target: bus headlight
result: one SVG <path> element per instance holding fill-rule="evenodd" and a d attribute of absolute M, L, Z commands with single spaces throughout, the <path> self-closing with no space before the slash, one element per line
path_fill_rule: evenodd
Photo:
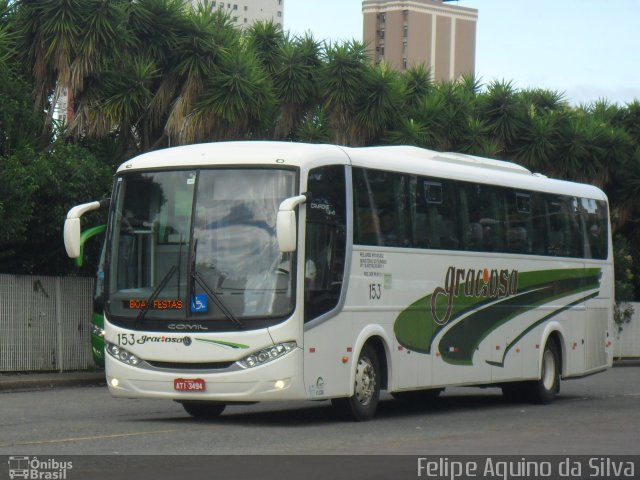
<path fill-rule="evenodd" d="M 93 324 L 92 329 L 92 334 L 101 338 L 102 338 L 105 336 L 105 332 L 103 328 L 98 326 L 98 325 Z"/>
<path fill-rule="evenodd" d="M 114 358 L 124 363 L 129 365 L 134 366 L 138 365 L 141 361 L 138 357 L 124 349 L 116 345 L 107 342 L 105 350 Z"/>
<path fill-rule="evenodd" d="M 269 347 L 253 353 L 242 359 L 237 362 L 238 365 L 244 369 L 262 365 L 281 357 L 294 350 L 298 346 L 294 340 L 290 342 L 286 342 L 275 345 Z"/>

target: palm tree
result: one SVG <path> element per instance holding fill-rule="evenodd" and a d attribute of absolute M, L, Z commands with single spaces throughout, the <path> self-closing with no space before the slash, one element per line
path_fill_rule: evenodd
<path fill-rule="evenodd" d="M 602 186 L 605 180 L 603 173 L 604 169 L 603 161 L 604 155 L 604 138 L 602 126 L 597 120 L 589 116 L 579 116 L 574 114 L 568 117 L 568 122 L 564 125 L 560 134 L 560 138 L 556 160 L 553 165 L 551 171 L 554 175 L 573 180 L 589 182 Z"/>
<path fill-rule="evenodd" d="M 171 60 L 173 66 L 167 73 L 164 85 L 160 86 L 159 93 L 164 101 L 156 110 L 156 116 L 160 116 L 167 99 L 172 99 L 165 126 L 165 131 L 172 143 L 186 143 L 201 137 L 203 128 L 200 123 L 188 120 L 193 112 L 201 94 L 205 92 L 209 79 L 213 77 L 222 63 L 224 56 L 228 56 L 230 51 L 239 49 L 240 34 L 232 25 L 228 16 L 217 10 L 211 4 L 202 4 L 198 9 L 187 14 L 187 23 L 185 29 L 179 34 L 177 50 Z"/>
<path fill-rule="evenodd" d="M 285 37 L 280 26 L 272 21 L 260 21 L 256 22 L 250 26 L 246 33 L 247 48 L 254 51 L 256 56 L 262 67 L 269 76 L 273 76 L 277 72 L 280 67 L 281 56 L 280 58 L 281 48 L 285 41 Z"/>
<path fill-rule="evenodd" d="M 513 151 L 523 128 L 523 121 L 524 111 L 515 89 L 511 82 L 499 81 L 496 80 L 489 84 L 486 93 L 480 97 L 479 108 L 479 114 L 487 123 L 489 129 L 499 146 L 501 156 L 506 157 Z"/>
<path fill-rule="evenodd" d="M 414 115 L 414 113 L 426 96 L 431 92 L 434 87 L 432 81 L 432 72 L 423 64 L 418 64 L 411 67 L 402 74 L 402 80 L 404 83 L 405 99 L 406 109 L 409 115 Z"/>
<path fill-rule="evenodd" d="M 430 132 L 424 124 L 411 118 L 402 118 L 395 129 L 387 130 L 383 139 L 383 143 L 394 145 L 409 145 L 421 147 L 425 147 L 430 144 L 434 143 L 430 137 Z"/>
<path fill-rule="evenodd" d="M 538 171 L 550 171 L 557 163 L 557 153 L 559 148 L 560 134 L 560 126 L 561 116 L 556 112 L 538 112 L 537 108 L 533 105 L 529 105 L 528 111 L 528 115 L 523 117 L 522 130 L 519 138 L 518 145 L 514 147 L 514 159 L 531 170 Z"/>
<path fill-rule="evenodd" d="M 358 110 L 362 86 L 365 82 L 366 72 L 369 67 L 365 53 L 365 44 L 354 40 L 338 44 L 325 44 L 325 61 L 320 71 L 320 88 L 330 128 L 333 130 L 333 141 L 338 144 L 347 145 L 355 143 L 357 139 L 354 129 L 355 120 Z"/>
<path fill-rule="evenodd" d="M 9 4 L 9 0 L 2 0 L 0 3 L 0 70 L 5 71 L 9 69 L 13 64 L 13 60 L 17 54 L 17 35 L 11 30 L 12 26 L 10 23 L 11 19 L 10 16 L 12 8 Z"/>
<path fill-rule="evenodd" d="M 274 127 L 274 136 L 277 140 L 290 138 L 293 131 L 307 113 L 319 103 L 319 90 L 317 74 L 321 64 L 320 55 L 320 44 L 308 33 L 304 37 L 292 39 L 286 36 L 278 54 L 277 69 L 272 75 L 274 89 L 280 108 L 279 114 Z"/>
<path fill-rule="evenodd" d="M 192 115 L 186 119 L 187 129 L 194 135 L 186 140 L 199 141 L 206 139 L 222 140 L 248 138 L 254 138 L 263 134 L 266 129 L 265 124 L 272 114 L 275 102 L 269 81 L 254 53 L 250 51 L 236 49 L 227 56 L 218 70 L 208 78 L 206 88 L 201 93 Z"/>
<path fill-rule="evenodd" d="M 307 112 L 293 133 L 293 138 L 295 141 L 311 143 L 330 143 L 332 136 L 332 132 L 328 126 L 328 121 L 325 109 L 318 107 Z"/>
<path fill-rule="evenodd" d="M 71 63 L 76 54 L 79 37 L 83 23 L 82 10 L 82 0 L 23 0 L 17 5 L 18 23 L 18 31 L 21 41 L 20 50 L 23 54 L 25 67 L 34 80 L 35 111 L 46 109 L 48 113 L 42 133 L 42 142 L 48 141 L 55 105 L 64 88 L 74 87 L 71 83 Z"/>
<path fill-rule="evenodd" d="M 387 64 L 382 62 L 368 68 L 365 72 L 364 81 L 361 87 L 362 92 L 359 97 L 354 126 L 357 130 L 353 133 L 355 142 L 366 145 L 379 140 L 387 127 L 398 123 L 400 118 L 400 111 L 404 95 L 404 85 L 400 80 L 399 73 L 389 68 Z"/>
<path fill-rule="evenodd" d="M 525 105 L 534 106 L 538 112 L 542 113 L 563 110 L 567 108 L 568 106 L 563 93 L 555 90 L 551 90 L 536 88 L 522 90 L 519 94 L 520 99 Z"/>

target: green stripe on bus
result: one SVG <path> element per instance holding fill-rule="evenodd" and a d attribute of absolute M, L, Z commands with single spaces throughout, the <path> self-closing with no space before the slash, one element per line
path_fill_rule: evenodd
<path fill-rule="evenodd" d="M 407 349 L 427 354 L 431 353 L 433 340 L 443 328 L 448 327 L 473 312 L 481 310 L 483 306 L 492 304 L 492 315 L 496 313 L 493 307 L 500 305 L 512 308 L 520 303 L 520 310 L 507 315 L 504 322 L 521 313 L 553 300 L 569 295 L 569 291 L 576 293 L 599 286 L 601 271 L 598 267 L 586 269 L 561 269 L 520 272 L 518 276 L 518 295 L 505 298 L 497 303 L 495 298 L 477 297 L 465 297 L 464 292 L 464 284 L 460 285 L 453 305 L 451 316 L 446 325 L 440 325 L 434 321 L 430 306 L 432 294 L 419 299 L 402 312 L 397 318 L 394 325 L 394 333 L 399 343 Z M 446 305 L 446 297 L 440 296 L 435 312 L 439 315 Z M 482 330 L 477 334 L 483 337 L 502 323 L 498 318 L 498 323 L 483 335 Z M 541 290 L 542 294 L 534 293 Z M 535 299 L 535 304 L 530 303 Z"/>
<path fill-rule="evenodd" d="M 247 345 L 241 344 L 223 341 L 217 340 L 213 340 L 197 338 L 194 340 L 201 342 L 213 344 L 220 346 L 236 349 L 246 349 L 251 348 Z"/>
<path fill-rule="evenodd" d="M 540 325 L 561 313 L 590 299 L 597 297 L 598 291 L 568 304 L 556 310 L 537 321 L 533 323 L 522 332 L 506 346 L 501 362 L 485 361 L 490 365 L 500 367 L 504 367 L 504 363 L 507 355 L 512 348 L 528 333 L 535 328 Z"/>

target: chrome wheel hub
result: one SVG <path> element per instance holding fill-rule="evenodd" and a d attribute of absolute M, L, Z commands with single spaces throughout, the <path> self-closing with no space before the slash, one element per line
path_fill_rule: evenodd
<path fill-rule="evenodd" d="M 368 405 L 374 395 L 376 384 L 376 379 L 375 370 L 371 362 L 367 357 L 363 357 L 359 361 L 357 365 L 355 379 L 355 396 L 361 405 Z"/>

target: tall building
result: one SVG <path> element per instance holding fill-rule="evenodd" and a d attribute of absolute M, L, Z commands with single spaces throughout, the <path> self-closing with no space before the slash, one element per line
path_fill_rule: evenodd
<path fill-rule="evenodd" d="M 384 61 L 394 68 L 401 71 L 418 64 L 423 64 L 430 68 L 435 80 L 453 80 L 466 73 L 473 73 L 475 69 L 475 54 L 477 10 L 448 4 L 446 0 L 363 0 L 364 40 L 368 45 L 368 51 L 371 57 L 377 61 Z"/>
<path fill-rule="evenodd" d="M 232 20 L 236 26 L 244 28 L 257 21 L 264 21 L 271 20 L 282 27 L 284 15 L 284 0 L 229 0 L 225 1 L 212 1 L 211 3 L 217 8 L 230 14 Z M 191 0 L 194 5 L 202 2 L 202 0 Z"/>

